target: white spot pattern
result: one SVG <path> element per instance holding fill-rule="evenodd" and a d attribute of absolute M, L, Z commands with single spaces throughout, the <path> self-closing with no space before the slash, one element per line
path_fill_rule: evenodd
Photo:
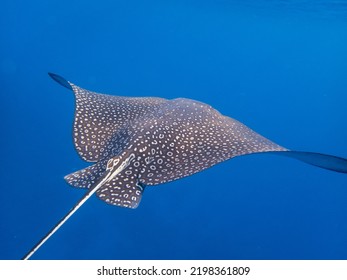
<path fill-rule="evenodd" d="M 130 153 L 134 155 L 133 159 L 123 171 L 110 181 L 104 185 L 96 192 L 99 198 L 110 204 L 126 207 L 136 208 L 140 201 L 145 185 L 155 185 L 167 182 L 191 175 L 233 157 L 246 154 L 269 151 L 282 151 L 286 149 L 268 140 L 234 119 L 224 116 L 207 104 L 192 100 L 181 98 L 170 100 L 158 98 L 130 98 L 113 96 L 91 92 L 72 85 L 74 91 L 76 95 L 76 108 L 74 128 L 74 140 L 76 148 L 82 158 L 88 161 L 98 161 L 95 165 L 66 176 L 66 180 L 73 186 L 85 187 L 89 188 L 105 173 L 107 161 L 111 158 L 119 158 L 118 164 L 122 163 Z"/>
<path fill-rule="evenodd" d="M 159 98 L 131 98 L 102 94 L 98 94 L 94 92 L 83 89 L 75 85 L 71 84 L 76 98 L 75 118 L 73 132 L 75 147 L 82 159 L 91 162 L 96 162 L 103 158 L 110 156 L 109 152 L 113 150 L 113 155 L 118 153 L 124 149 L 124 141 L 122 137 L 126 136 L 127 132 L 124 128 L 128 123 L 145 115 L 149 112 L 157 108 L 167 100 Z M 116 140 L 111 138 L 116 136 Z"/>

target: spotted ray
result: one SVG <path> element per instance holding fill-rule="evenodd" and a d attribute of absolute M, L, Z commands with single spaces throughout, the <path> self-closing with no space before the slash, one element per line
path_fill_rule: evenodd
<path fill-rule="evenodd" d="M 88 167 L 65 176 L 65 180 L 72 186 L 89 189 L 87 193 L 69 212 L 23 259 L 28 259 L 94 192 L 101 199 L 110 204 L 130 208 L 135 208 L 139 205 L 145 186 L 153 186 L 182 178 L 201 171 L 223 161 L 242 155 L 267 152 L 292 157 L 313 165 L 339 172 L 347 173 L 347 159 L 317 153 L 292 151 L 280 146 L 260 135 L 238 121 L 223 115 L 209 105 L 194 100 L 179 98 L 171 100 L 160 98 L 133 98 L 100 94 L 83 89 L 55 74 L 49 74 L 52 78 L 62 85 L 74 92 L 76 100 L 75 118 L 73 131 L 75 148 L 83 160 L 95 163 Z"/>

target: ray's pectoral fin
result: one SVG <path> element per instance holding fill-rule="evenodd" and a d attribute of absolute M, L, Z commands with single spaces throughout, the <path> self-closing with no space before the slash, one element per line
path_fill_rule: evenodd
<path fill-rule="evenodd" d="M 142 196 L 145 186 L 138 181 L 139 180 L 123 174 L 119 174 L 118 176 L 114 178 L 110 181 L 102 186 L 96 193 L 99 198 L 109 204 L 133 209 L 137 208 L 141 200 Z"/>
<path fill-rule="evenodd" d="M 49 72 L 48 74 L 50 77 L 61 85 L 69 89 L 69 90 L 73 90 L 72 86 L 71 85 L 66 79 L 56 74 L 52 73 Z"/>
<path fill-rule="evenodd" d="M 334 171 L 342 173 L 347 173 L 347 159 L 330 155 L 318 153 L 311 152 L 293 151 L 287 150 L 289 151 L 279 151 L 270 152 L 268 153 L 273 153 L 275 154 L 293 158 L 315 166 Z"/>

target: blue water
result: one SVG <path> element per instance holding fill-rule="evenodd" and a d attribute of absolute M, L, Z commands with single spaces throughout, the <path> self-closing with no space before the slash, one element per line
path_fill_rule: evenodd
<path fill-rule="evenodd" d="M 73 94 L 48 78 L 47 72 L 54 72 L 85 88 L 101 92 L 130 96 L 158 96 L 166 98 L 185 97 L 199 100 L 210 104 L 224 114 L 236 118 L 268 138 L 288 148 L 326 153 L 347 157 L 347 1 L 182 1 L 66 1 L 33 1 L 4 0 L 0 12 L 0 39 L 1 131 L 0 259 L 19 259 L 65 214 L 85 192 L 66 185 L 63 175 L 88 166 L 75 152 L 71 136 L 74 106 Z M 160 186 L 147 188 L 138 209 L 131 210 L 108 205 L 93 196 L 32 258 L 34 259 L 347 259 L 347 175 L 324 170 L 287 158 L 263 155 L 253 155 L 228 161 L 190 177 Z"/>

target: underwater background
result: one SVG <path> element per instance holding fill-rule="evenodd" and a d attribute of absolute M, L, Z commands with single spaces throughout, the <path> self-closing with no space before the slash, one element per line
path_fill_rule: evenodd
<path fill-rule="evenodd" d="M 65 175 L 89 165 L 81 160 L 74 149 L 72 138 L 74 107 L 73 94 L 50 79 L 46 72 L 56 72 L 81 87 L 99 92 L 129 96 L 155 96 L 167 98 L 186 97 L 210 104 L 222 113 L 240 121 L 269 139 L 290 149 L 319 152 L 347 157 L 347 1 L 196 0 L 146 1 L 77 1 L 71 0 L 36 1 L 2 0 L 0 14 L 0 76 L 1 110 L 0 259 L 19 259 L 82 197 L 85 191 L 68 186 L 63 179 Z M 34 254 L 33 259 L 347 259 L 347 176 L 310 166 L 295 160 L 263 154 L 236 158 L 184 179 L 146 189 L 140 205 L 135 211 L 108 205 L 94 196 L 45 244 Z"/>

